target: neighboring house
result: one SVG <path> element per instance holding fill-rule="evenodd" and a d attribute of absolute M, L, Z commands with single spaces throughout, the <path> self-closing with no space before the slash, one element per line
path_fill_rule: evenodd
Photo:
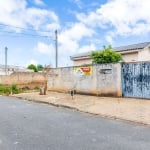
<path fill-rule="evenodd" d="M 131 62 L 146 61 L 150 61 L 150 42 L 146 42 L 142 43 L 134 44 L 131 45 L 116 47 L 113 48 L 113 50 L 120 53 L 121 55 L 122 53 L 123 62 Z M 84 65 L 87 64 L 91 64 L 92 62 L 91 55 L 90 57 L 91 53 L 91 50 L 90 52 L 82 53 L 71 56 L 71 60 L 74 62 L 74 66 Z"/>
<path fill-rule="evenodd" d="M 6 65 L 0 65 L 0 75 L 9 75 L 14 72 L 32 72 L 34 71 L 24 68 L 26 67 L 17 66 L 13 66 L 9 65 L 5 66 Z"/>

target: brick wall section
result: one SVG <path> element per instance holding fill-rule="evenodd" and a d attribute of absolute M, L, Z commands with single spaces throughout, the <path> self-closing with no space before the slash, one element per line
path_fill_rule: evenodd
<path fill-rule="evenodd" d="M 49 72 L 48 79 L 48 90 L 61 91 L 67 92 L 73 88 L 75 88 L 76 89 L 78 93 L 88 94 L 102 96 L 115 96 L 119 97 L 122 96 L 121 81 L 121 64 L 119 63 L 117 64 L 111 64 L 97 65 L 93 65 L 92 68 L 92 75 L 87 76 L 83 76 L 75 74 L 74 71 L 74 67 L 61 68 L 53 69 Z"/>
<path fill-rule="evenodd" d="M 47 83 L 47 75 L 45 73 L 27 72 L 18 72 L 14 73 L 8 76 L 0 76 L 0 84 L 6 85 L 10 86 L 9 85 L 15 84 L 22 88 L 25 87 L 27 87 L 31 89 L 36 87 L 37 86 L 46 85 Z"/>

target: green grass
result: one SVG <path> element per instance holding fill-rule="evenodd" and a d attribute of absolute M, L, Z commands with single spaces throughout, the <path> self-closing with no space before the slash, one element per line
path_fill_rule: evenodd
<path fill-rule="evenodd" d="M 11 93 L 11 91 L 10 87 L 5 87 L 7 86 L 0 85 L 0 94 L 3 95 L 7 95 Z"/>
<path fill-rule="evenodd" d="M 17 94 L 22 92 L 21 89 L 18 88 L 17 85 L 13 84 L 9 87 L 5 86 L 1 84 L 0 85 L 0 95 L 8 95 L 12 93 L 13 94 Z"/>

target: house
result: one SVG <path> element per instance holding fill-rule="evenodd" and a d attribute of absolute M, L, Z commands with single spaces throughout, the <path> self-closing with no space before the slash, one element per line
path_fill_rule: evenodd
<path fill-rule="evenodd" d="M 0 75 L 9 75 L 14 72 L 34 72 L 32 70 L 26 69 L 26 68 L 21 66 L 17 66 L 7 65 L 8 66 L 2 65 L 0 63 Z"/>
<path fill-rule="evenodd" d="M 123 62 L 133 62 L 146 61 L 150 61 L 150 42 L 145 42 L 143 43 L 139 43 L 125 46 L 115 47 L 113 48 L 115 51 L 120 53 L 121 55 L 122 53 Z M 88 64 L 91 64 L 92 62 L 91 55 L 90 57 L 91 53 L 91 50 L 90 52 L 82 53 L 71 56 L 71 60 L 73 61 L 75 67 L 76 66 Z"/>

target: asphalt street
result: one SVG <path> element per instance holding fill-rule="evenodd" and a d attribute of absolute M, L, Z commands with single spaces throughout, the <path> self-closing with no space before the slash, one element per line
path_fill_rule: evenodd
<path fill-rule="evenodd" d="M 55 107 L 49 105 L 38 103 L 31 102 L 8 97 L 4 97 L 0 96 L 0 150 L 150 150 L 150 127 L 136 124 L 129 122 L 118 120 L 114 120 L 88 114 L 83 113 L 68 109 Z"/>

